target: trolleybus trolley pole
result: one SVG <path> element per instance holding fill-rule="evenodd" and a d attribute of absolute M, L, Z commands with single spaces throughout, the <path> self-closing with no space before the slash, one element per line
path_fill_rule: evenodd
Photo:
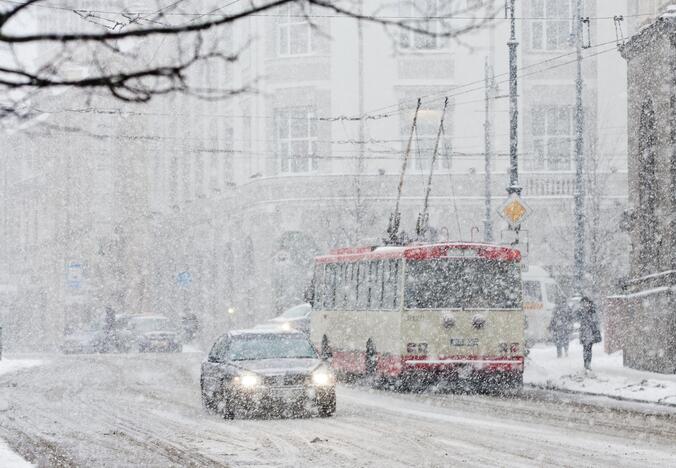
<path fill-rule="evenodd" d="M 445 116 L 448 104 L 448 97 L 446 97 L 444 103 L 441 119 L 431 163 L 424 201 L 423 210 L 419 215 L 416 227 L 416 235 L 419 241 L 423 241 L 428 231 L 429 223 L 429 215 L 428 210 L 429 198 L 431 191 L 432 181 L 434 169 L 438 153 L 441 137 L 443 133 Z"/>
<path fill-rule="evenodd" d="M 396 200 L 395 209 L 391 215 L 389 224 L 387 230 L 388 237 L 385 242 L 388 244 L 396 244 L 400 243 L 401 239 L 399 239 L 400 213 L 399 208 L 406 170 L 412 144 L 414 133 L 416 128 L 418 112 L 421 106 L 421 99 L 418 98 L 410 134 L 404 156 Z"/>

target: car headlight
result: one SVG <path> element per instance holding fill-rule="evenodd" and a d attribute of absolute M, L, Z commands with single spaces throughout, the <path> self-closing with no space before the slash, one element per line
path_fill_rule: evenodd
<path fill-rule="evenodd" d="M 281 325 L 281 329 L 285 331 L 290 331 L 292 330 L 292 326 L 290 322 L 285 322 Z"/>
<path fill-rule="evenodd" d="M 234 383 L 242 387 L 247 388 L 252 388 L 257 386 L 261 384 L 261 380 L 259 376 L 254 374 L 243 374 L 234 378 Z"/>
<path fill-rule="evenodd" d="M 334 378 L 332 373 L 326 369 L 318 369 L 312 373 L 312 383 L 317 386 L 325 386 L 330 385 L 334 382 Z"/>

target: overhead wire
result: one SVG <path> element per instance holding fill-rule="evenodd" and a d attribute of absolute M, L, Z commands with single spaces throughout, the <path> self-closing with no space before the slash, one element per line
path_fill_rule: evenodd
<path fill-rule="evenodd" d="M 344 116 L 294 117 L 290 115 L 289 119 L 329 121 L 339 121 L 344 120 L 348 121 L 371 120 L 389 118 L 411 108 L 399 103 L 380 107 L 366 112 L 361 116 Z M 441 91 L 420 96 L 424 101 L 431 98 L 442 99 L 446 97 L 452 98 L 473 92 L 483 90 L 484 79 L 481 79 L 460 84 Z M 90 107 L 81 109 L 62 109 L 58 111 L 37 110 L 42 113 L 75 112 L 120 115 L 139 115 L 166 116 L 171 117 L 183 114 L 171 113 L 130 111 L 114 109 L 103 109 Z M 518 72 L 521 72 L 576 54 L 572 51 L 518 68 Z M 241 118 L 274 119 L 276 116 L 207 114 L 202 116 L 224 118 Z M 577 59 L 542 68 L 519 76 L 530 76 L 574 63 Z M 615 46 L 594 54 L 586 54 L 582 60 L 616 50 Z M 470 101 L 453 102 L 453 107 L 480 102 L 484 99 L 475 99 Z M 606 45 L 615 44 L 615 40 L 592 45 L 588 50 L 592 50 Z M 496 80 L 496 84 L 508 83 L 510 79 Z M 482 84 L 481 85 L 467 90 L 462 90 L 469 86 Z M 494 75 L 498 77 L 507 76 L 507 72 Z M 397 107 L 389 112 L 376 113 Z"/>
<path fill-rule="evenodd" d="M 371 15 L 370 17 L 376 20 L 409 20 L 422 22 L 433 20 L 462 20 L 505 21 L 504 18 L 494 16 L 450 15 Z M 30 7 L 43 8 L 70 11 L 78 10 L 106 14 L 153 14 L 153 10 L 143 11 L 124 11 L 93 9 L 86 10 L 64 5 L 57 5 L 38 3 Z M 258 13 L 250 16 L 265 17 L 287 17 L 320 18 L 351 18 L 350 16 L 336 13 L 330 14 L 294 14 Z M 165 13 L 164 16 L 193 16 L 197 17 L 220 16 L 215 13 L 242 0 L 235 0 L 231 2 L 208 12 L 177 12 Z M 556 21 L 573 20 L 577 17 L 564 15 L 556 17 L 530 16 L 519 16 L 514 18 L 518 20 Z M 621 15 L 625 18 L 632 18 L 654 16 L 650 13 L 640 13 L 629 15 Z M 589 20 L 612 20 L 617 16 L 590 16 Z M 0 0 L 7 3 L 16 4 L 24 3 L 17 0 Z"/>

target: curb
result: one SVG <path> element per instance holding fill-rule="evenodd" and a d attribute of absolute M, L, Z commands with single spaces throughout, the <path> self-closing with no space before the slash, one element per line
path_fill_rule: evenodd
<path fill-rule="evenodd" d="M 671 403 L 660 401 L 654 401 L 635 399 L 614 395 L 592 392 L 585 392 L 577 391 L 552 385 L 544 385 L 524 383 L 524 387 L 527 387 L 542 390 L 552 390 L 567 394 L 582 395 L 597 397 L 604 397 L 620 401 L 634 403 L 657 405 L 672 408 L 676 408 L 676 403 Z"/>

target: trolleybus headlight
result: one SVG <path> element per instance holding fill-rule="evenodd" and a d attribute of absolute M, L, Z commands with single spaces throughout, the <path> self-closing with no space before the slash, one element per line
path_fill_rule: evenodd
<path fill-rule="evenodd" d="M 486 318 L 480 314 L 477 314 L 472 317 L 472 326 L 476 329 L 483 329 L 486 323 Z"/>
<path fill-rule="evenodd" d="M 442 320 L 443 326 L 444 328 L 448 329 L 452 328 L 456 325 L 456 321 L 455 317 L 451 314 L 446 314 L 448 315 L 444 315 Z"/>
<path fill-rule="evenodd" d="M 325 369 L 318 369 L 312 373 L 312 383 L 317 386 L 325 386 L 329 385 L 333 383 L 333 376 L 329 370 Z"/>
<path fill-rule="evenodd" d="M 253 388 L 261 384 L 261 379 L 258 375 L 252 374 L 243 374 L 235 377 L 234 382 L 244 388 Z"/>

